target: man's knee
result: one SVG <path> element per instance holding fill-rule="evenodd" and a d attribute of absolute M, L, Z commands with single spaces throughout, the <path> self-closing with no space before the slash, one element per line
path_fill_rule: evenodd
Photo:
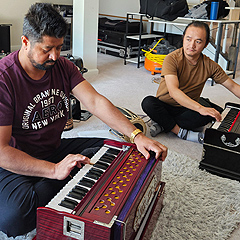
<path fill-rule="evenodd" d="M 32 230 L 36 227 L 36 208 L 34 203 L 32 206 L 22 203 L 22 204 L 16 201 L 16 204 L 11 204 L 11 206 L 8 206 L 0 207 L 0 212 L 1 216 L 0 221 L 0 231 L 2 231 L 10 237 L 14 237 L 25 234 L 26 233 Z"/>
<path fill-rule="evenodd" d="M 142 100 L 142 101 L 141 105 L 144 112 L 146 112 L 151 108 L 153 107 L 153 101 L 157 98 L 153 96 L 148 96 L 146 97 Z"/>

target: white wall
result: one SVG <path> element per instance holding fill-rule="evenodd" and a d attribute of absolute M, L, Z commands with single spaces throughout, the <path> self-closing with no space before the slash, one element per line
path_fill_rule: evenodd
<path fill-rule="evenodd" d="M 24 1 L 16 0 L 1 0 L 0 15 L 0 24 L 12 24 L 11 31 L 11 51 L 18 50 L 21 45 L 22 26 L 23 22 L 23 18 L 31 4 L 35 3 L 37 0 L 22 0 Z M 140 0 L 99 0 L 99 14 L 103 14 L 126 17 L 126 12 L 131 12 L 138 13 L 140 9 Z M 39 0 L 36 2 L 46 2 L 58 4 L 73 4 L 73 0 Z M 199 0 L 188 0 L 188 2 L 192 2 L 197 4 Z"/>
<path fill-rule="evenodd" d="M 100 3 L 99 8 L 99 13 L 105 15 L 117 16 L 122 17 L 126 17 L 127 12 L 135 13 L 139 13 L 140 9 L 140 0 L 99 0 Z M 185 27 L 181 28 L 179 28 L 183 30 L 178 30 L 177 28 L 170 26 L 168 26 L 168 32 L 170 32 L 176 34 L 182 34 L 182 32 Z M 193 8 L 191 7 L 198 4 L 203 0 L 187 0 L 188 4 L 189 4 L 189 8 Z M 163 24 L 160 26 L 154 26 L 154 30 L 162 32 L 164 32 L 164 26 Z M 137 14 L 136 16 L 135 14 L 134 19 L 138 18 Z M 145 26 L 148 28 L 149 30 L 149 26 Z"/>
<path fill-rule="evenodd" d="M 138 13 L 140 10 L 140 0 L 99 0 L 99 13 L 104 14 L 117 16 L 121 16 L 126 17 L 127 12 Z M 191 5 L 196 5 L 203 1 L 204 0 L 187 0 L 188 4 Z"/>
<path fill-rule="evenodd" d="M 24 1 L 16 0 L 1 0 L 0 13 L 0 24 L 12 24 L 11 29 L 10 27 L 11 41 L 11 51 L 13 51 L 19 49 L 21 45 L 21 39 L 22 31 L 23 19 L 29 8 L 31 4 L 33 4 L 37 1 L 31 0 L 22 0 Z M 60 4 L 72 4 L 72 0 L 39 0 L 36 2 L 46 2 Z"/>
<path fill-rule="evenodd" d="M 72 53 L 74 57 L 80 57 L 84 60 L 84 65 L 88 70 L 87 75 L 94 75 L 98 74 L 97 63 L 97 49 L 98 27 L 99 1 L 100 0 L 73 0 L 73 30 Z"/>
<path fill-rule="evenodd" d="M 99 13 L 104 14 L 117 16 L 121 16 L 126 17 L 127 12 L 131 12 L 138 13 L 140 10 L 140 0 L 99 0 Z"/>

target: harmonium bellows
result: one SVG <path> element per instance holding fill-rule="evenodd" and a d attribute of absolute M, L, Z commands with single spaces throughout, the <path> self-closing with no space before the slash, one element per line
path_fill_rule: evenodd
<path fill-rule="evenodd" d="M 225 108 L 221 115 L 222 115 L 222 121 L 213 123 L 213 124 L 210 128 L 206 129 L 205 134 L 203 148 L 203 152 L 202 159 L 200 163 L 199 167 L 219 176 L 225 177 L 236 180 L 240 180 L 240 105 L 235 103 L 226 103 Z"/>
<path fill-rule="evenodd" d="M 84 240 L 93 239 L 149 239 L 155 226 L 157 217 L 160 213 L 163 203 L 163 191 L 165 183 L 161 181 L 162 161 L 157 159 L 153 156 L 148 160 L 137 150 L 134 144 L 108 140 L 100 150 L 95 154 L 91 160 L 91 164 L 86 164 L 45 207 L 41 207 L 37 209 L 37 240 L 76 239 Z"/>

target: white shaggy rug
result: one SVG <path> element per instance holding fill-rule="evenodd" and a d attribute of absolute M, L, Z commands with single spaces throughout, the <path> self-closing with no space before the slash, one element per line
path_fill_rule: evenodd
<path fill-rule="evenodd" d="M 159 218 L 155 229 L 150 239 L 155 240 L 221 240 L 228 239 L 231 233 L 237 226 L 240 221 L 240 183 L 236 181 L 216 176 L 203 171 L 198 168 L 199 161 L 170 150 L 168 156 L 163 165 L 162 181 L 166 182 L 164 200 L 164 206 Z M 15 238 L 17 240 L 31 240 L 35 234 L 35 230 L 25 236 L 20 236 Z M 7 238 L 5 234 L 0 233 L 0 240 L 13 240 L 14 238 Z"/>
<path fill-rule="evenodd" d="M 165 188 L 164 206 L 159 218 L 157 225 L 153 234 L 151 240 L 173 240 L 177 239 L 186 240 L 221 240 L 228 239 L 231 233 L 237 226 L 240 221 L 240 185 L 238 181 L 222 178 L 211 174 L 198 168 L 199 161 L 171 151 L 170 150 L 168 156 L 163 165 L 163 179 L 166 183 Z"/>
<path fill-rule="evenodd" d="M 2 232 L 0 232 L 0 240 L 32 240 L 36 234 L 36 229 L 34 229 L 34 230 L 25 235 L 21 236 L 17 236 L 16 238 L 10 237 L 8 239 L 7 235 Z"/>

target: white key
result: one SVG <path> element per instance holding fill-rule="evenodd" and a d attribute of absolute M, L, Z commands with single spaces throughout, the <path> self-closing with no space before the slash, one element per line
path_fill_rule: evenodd
<path fill-rule="evenodd" d="M 114 148 L 120 150 L 122 149 L 106 145 L 105 147 L 105 145 L 101 148 L 100 148 L 98 152 L 94 155 L 90 161 L 91 164 L 87 164 L 82 167 L 79 171 L 73 178 L 73 179 L 68 182 L 59 192 L 46 206 L 47 207 L 60 211 L 71 213 L 73 210 L 59 205 L 60 202 L 66 197 L 73 200 L 78 202 L 78 203 L 82 200 L 78 200 L 74 198 L 72 198 L 66 195 L 77 185 L 79 185 L 78 182 L 84 177 L 92 180 L 96 182 L 96 180 L 94 180 L 85 176 L 88 171 L 93 167 L 92 165 L 96 163 L 106 152 L 109 148 Z M 81 185 L 80 186 L 89 190 L 91 189 Z M 103 172 L 105 171 L 101 169 Z"/>
<path fill-rule="evenodd" d="M 231 109 L 230 107 L 226 107 L 222 113 L 221 116 L 222 116 L 222 120 L 224 120 L 224 119 L 228 113 Z M 216 121 L 212 126 L 211 128 L 215 129 L 219 129 L 218 128 L 222 122 L 220 121 Z"/>
<path fill-rule="evenodd" d="M 47 206 L 56 210 L 68 212 L 72 212 L 72 210 L 58 205 L 77 184 L 83 177 L 92 167 L 93 166 L 89 164 L 85 164 L 79 171 L 73 178 L 73 179 L 68 182 L 53 199 L 49 202 Z M 79 201 L 80 203 L 80 200 L 73 199 L 76 201 Z"/>

